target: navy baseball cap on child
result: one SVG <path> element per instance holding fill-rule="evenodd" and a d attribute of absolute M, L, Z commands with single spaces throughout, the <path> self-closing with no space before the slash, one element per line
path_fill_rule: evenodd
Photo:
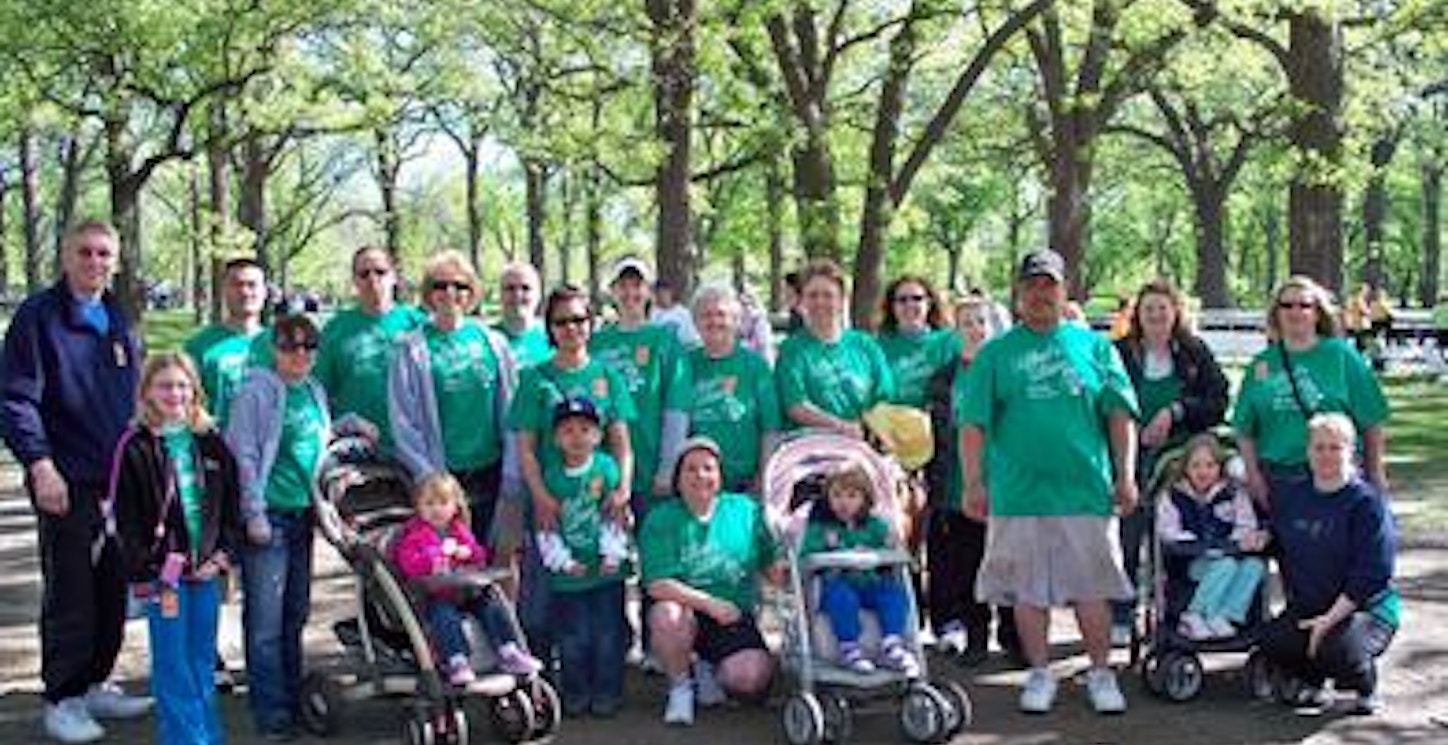
<path fill-rule="evenodd" d="M 596 407 L 590 399 L 583 397 L 568 398 L 557 404 L 554 410 L 553 423 L 555 427 L 570 418 L 579 417 L 587 419 L 596 425 L 600 424 L 601 420 Z"/>

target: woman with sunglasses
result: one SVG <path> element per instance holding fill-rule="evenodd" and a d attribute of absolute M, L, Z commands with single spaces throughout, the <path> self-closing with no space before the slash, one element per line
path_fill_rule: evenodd
<path fill-rule="evenodd" d="M 1339 334 L 1335 310 L 1328 292 L 1310 277 L 1293 276 L 1278 289 L 1267 317 L 1269 345 L 1254 358 L 1245 372 L 1233 419 L 1250 494 L 1262 505 L 1269 506 L 1273 493 L 1308 482 L 1307 422 L 1317 414 L 1336 412 L 1346 414 L 1358 429 L 1363 477 L 1382 493 L 1387 494 L 1385 439 L 1383 426 L 1390 412 L 1379 383 L 1364 360 Z"/>
<path fill-rule="evenodd" d="M 236 459 L 241 489 L 241 509 L 247 540 L 243 552 L 243 619 L 250 705 L 257 729 L 267 739 L 289 739 L 295 735 L 302 656 L 301 640 L 310 605 L 314 474 L 334 428 L 325 391 L 312 375 L 320 338 L 316 327 L 307 316 L 280 316 L 272 326 L 272 365 L 253 368 L 232 401 L 226 434 L 227 443 Z M 377 429 L 353 414 L 336 422 L 336 432 L 355 432 L 375 441 Z"/>
<path fill-rule="evenodd" d="M 876 339 L 895 377 L 896 393 L 893 402 L 923 409 L 927 406 L 927 389 L 930 378 L 937 372 L 951 364 L 960 354 L 961 340 L 949 327 L 949 320 L 942 311 L 936 291 L 926 278 L 905 274 L 891 282 L 882 298 L 880 310 L 881 325 Z"/>
<path fill-rule="evenodd" d="M 518 374 L 508 340 L 470 315 L 478 301 L 478 278 L 470 261 L 458 251 L 444 251 L 431 259 L 424 270 L 423 305 L 431 316 L 421 329 L 403 335 L 392 361 L 388 383 L 388 403 L 397 457 L 416 483 L 445 470 L 459 480 L 467 495 L 473 532 L 494 550 L 502 536 L 495 535 L 494 515 L 500 493 L 520 494 L 522 487 L 514 448 L 507 445 L 505 418 Z"/>
<path fill-rule="evenodd" d="M 622 378 L 588 353 L 594 316 L 586 291 L 567 285 L 550 292 L 544 303 L 544 316 L 550 343 L 555 350 L 548 360 L 523 370 L 508 410 L 507 426 L 515 440 L 520 473 L 530 498 L 526 503 L 531 509 L 523 532 L 525 542 L 539 530 L 557 531 L 561 501 L 548 490 L 543 477 L 544 465 L 562 463 L 562 457 L 553 435 L 553 413 L 560 402 L 587 397 L 595 407 L 604 433 L 603 446 L 619 467 L 619 487 L 605 497 L 610 510 L 616 514 L 628 511 L 634 462 L 629 429 L 636 416 L 633 400 Z M 548 628 L 548 583 L 536 549 L 530 541 L 523 554 L 519 613 L 533 650 L 541 655 L 552 646 Z"/>

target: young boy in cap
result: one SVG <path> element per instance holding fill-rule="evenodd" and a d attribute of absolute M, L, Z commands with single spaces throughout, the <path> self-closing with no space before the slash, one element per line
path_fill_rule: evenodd
<path fill-rule="evenodd" d="M 600 417 L 591 399 L 570 397 L 557 404 L 554 413 L 554 434 L 560 457 L 544 463 L 543 474 L 548 490 L 561 501 L 557 532 L 538 532 L 536 538 L 543 565 L 549 570 L 549 584 L 553 594 L 552 615 L 559 643 L 564 715 L 575 717 L 591 712 L 595 717 L 615 716 L 622 702 L 622 677 L 628 638 L 624 617 L 624 564 L 628 555 L 628 529 L 604 515 L 605 497 L 617 488 L 621 476 L 613 458 L 597 449 L 601 441 Z"/>

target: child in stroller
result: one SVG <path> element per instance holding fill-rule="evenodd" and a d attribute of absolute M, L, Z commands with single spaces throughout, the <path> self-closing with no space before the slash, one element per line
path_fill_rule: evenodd
<path fill-rule="evenodd" d="M 467 525 L 463 502 L 465 494 L 457 479 L 447 473 L 436 473 L 422 480 L 414 489 L 415 516 L 405 524 L 393 552 L 394 561 L 405 578 L 422 583 L 432 577 L 444 577 L 460 569 L 483 569 L 487 556 Z M 541 663 L 521 646 L 507 610 L 489 592 L 471 595 L 456 587 L 441 586 L 428 588 L 425 613 L 434 638 L 446 662 L 449 681 L 455 685 L 467 685 L 476 679 L 462 625 L 463 612 L 476 617 L 495 648 L 500 670 L 513 675 L 531 675 L 541 670 Z"/>
<path fill-rule="evenodd" d="M 907 616 L 910 610 L 910 602 L 902 582 L 887 570 L 859 571 L 845 569 L 828 569 L 823 572 L 819 604 L 837 640 L 840 664 L 856 672 L 871 673 L 877 668 L 860 644 L 860 610 L 874 610 L 882 633 L 879 664 L 914 679 L 920 675 L 920 661 L 905 643 Z M 848 467 L 827 476 L 823 498 L 815 501 L 801 547 L 802 556 L 828 551 L 859 549 L 880 550 L 894 547 L 890 529 L 883 519 L 871 513 L 875 500 L 871 478 L 862 468 Z"/>

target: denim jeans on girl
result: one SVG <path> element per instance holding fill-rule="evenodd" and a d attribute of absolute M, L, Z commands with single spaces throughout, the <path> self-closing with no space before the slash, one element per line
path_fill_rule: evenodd
<path fill-rule="evenodd" d="M 628 631 L 624 608 L 624 582 L 617 580 L 583 591 L 553 592 L 552 617 L 560 654 L 562 697 L 565 712 L 573 716 L 589 710 L 601 713 L 615 711 L 622 701 L 623 678 L 628 639 Z"/>
<path fill-rule="evenodd" d="M 464 612 L 477 619 L 489 641 L 495 649 L 505 643 L 517 641 L 512 622 L 502 604 L 486 597 L 480 597 L 464 602 L 455 602 L 447 600 L 430 600 L 426 605 L 425 614 L 443 662 L 457 655 L 469 656 L 470 650 L 462 625 Z"/>
<path fill-rule="evenodd" d="M 245 651 L 250 704 L 256 727 L 263 733 L 286 731 L 293 727 L 298 701 L 298 685 L 302 675 L 302 634 L 309 614 L 313 531 L 310 513 L 267 512 L 272 538 L 265 546 L 248 545 L 243 552 L 243 620 L 245 635 Z"/>
<path fill-rule="evenodd" d="M 221 745 L 224 740 L 215 704 L 213 673 L 219 613 L 219 580 L 185 581 L 177 588 L 175 606 L 153 595 L 145 605 L 148 621 L 151 661 L 151 692 L 155 699 L 156 719 L 156 742 L 160 745 Z"/>
<path fill-rule="evenodd" d="M 828 617 L 832 631 L 839 642 L 853 642 L 858 640 L 861 634 L 859 615 L 861 609 L 873 610 L 877 615 L 882 636 L 905 635 L 909 601 L 903 585 L 894 577 L 871 578 L 861 582 L 855 582 L 840 575 L 824 578 L 820 599 L 820 609 Z"/>

